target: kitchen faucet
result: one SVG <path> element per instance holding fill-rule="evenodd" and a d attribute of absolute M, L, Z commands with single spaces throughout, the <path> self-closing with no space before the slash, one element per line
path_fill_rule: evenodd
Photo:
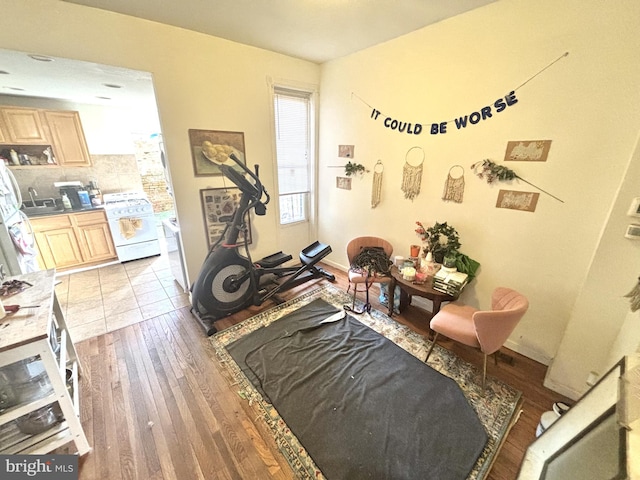
<path fill-rule="evenodd" d="M 38 195 L 36 190 L 32 187 L 28 187 L 28 193 L 31 199 L 33 207 L 34 206 L 36 206 L 36 202 L 34 197 L 37 197 Z"/>

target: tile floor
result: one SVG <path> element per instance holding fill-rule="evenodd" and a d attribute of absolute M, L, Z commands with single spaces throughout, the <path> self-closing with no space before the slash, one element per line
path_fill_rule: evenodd
<path fill-rule="evenodd" d="M 78 342 L 99 335 L 190 305 L 188 296 L 175 281 L 170 270 L 167 255 L 163 255 L 124 263 L 119 263 L 93 269 L 66 274 L 62 273 L 56 277 L 61 282 L 55 287 L 58 300 L 63 310 L 72 340 Z"/>

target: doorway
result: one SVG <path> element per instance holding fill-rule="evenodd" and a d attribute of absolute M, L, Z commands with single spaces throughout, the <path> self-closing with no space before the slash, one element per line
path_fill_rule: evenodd
<path fill-rule="evenodd" d="M 175 208 L 170 181 L 163 162 L 161 149 L 162 137 L 153 81 L 151 73 L 106 65 L 63 58 L 34 55 L 14 50 L 0 49 L 0 62 L 2 66 L 0 104 L 49 110 L 69 110 L 78 111 L 92 162 L 90 167 L 23 170 L 16 171 L 22 178 L 21 185 L 34 187 L 41 197 L 59 197 L 59 193 L 53 185 L 55 181 L 78 180 L 85 183 L 95 181 L 103 194 L 135 190 L 145 192 L 153 206 L 162 239 L 162 220 L 175 216 Z"/>

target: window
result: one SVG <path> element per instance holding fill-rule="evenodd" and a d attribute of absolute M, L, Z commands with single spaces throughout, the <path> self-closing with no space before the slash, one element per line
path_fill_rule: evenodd
<path fill-rule="evenodd" d="M 309 200 L 311 192 L 310 170 L 312 163 L 312 108 L 311 93 L 275 87 L 274 95 L 275 128 L 280 221 L 281 225 L 307 221 L 309 216 Z"/>

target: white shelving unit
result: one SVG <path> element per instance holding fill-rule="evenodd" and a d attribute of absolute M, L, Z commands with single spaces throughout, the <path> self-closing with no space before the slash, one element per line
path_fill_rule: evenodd
<path fill-rule="evenodd" d="M 12 277 L 8 279 L 25 281 L 32 285 L 19 293 L 2 299 L 3 303 L 39 307 L 30 309 L 24 308 L 0 320 L 0 367 L 37 356 L 41 360 L 52 388 L 52 392 L 41 398 L 34 399 L 7 409 L 0 413 L 0 454 L 44 454 L 73 441 L 78 455 L 84 455 L 90 448 L 79 419 L 79 376 L 81 368 L 73 343 L 69 337 L 65 319 L 55 294 L 55 270 L 46 270 Z M 63 419 L 41 433 L 30 435 L 21 432 L 14 421 L 24 415 L 49 405 L 58 405 Z M 72 395 L 67 388 L 67 370 L 71 371 Z"/>

